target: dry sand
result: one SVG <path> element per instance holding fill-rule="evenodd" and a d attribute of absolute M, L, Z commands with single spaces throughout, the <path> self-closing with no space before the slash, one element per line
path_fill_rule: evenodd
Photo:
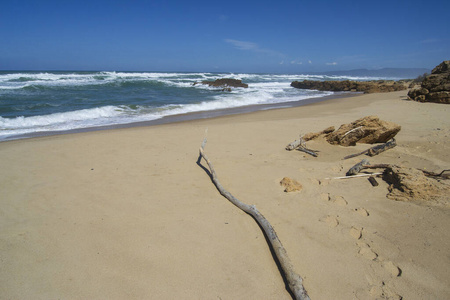
<path fill-rule="evenodd" d="M 448 205 L 422 204 L 392 201 L 386 198 L 388 184 L 379 179 L 379 187 L 372 187 L 366 178 L 342 180 L 323 180 L 328 177 L 343 176 L 350 167 L 364 157 L 342 160 L 343 156 L 367 149 L 367 145 L 348 147 L 332 146 L 321 140 L 307 142 L 309 148 L 321 150 L 318 159 L 298 151 L 288 152 L 283 148 L 301 134 L 347 123 L 368 115 L 378 115 L 381 119 L 398 123 L 403 127 L 397 136 L 398 146 L 368 160 L 374 163 L 393 163 L 435 171 L 450 169 L 450 105 L 409 102 L 404 91 L 331 100 L 307 106 L 155 126 L 61 135 L 0 143 L 0 299 L 291 299 L 263 235 L 255 221 L 230 203 L 218 193 L 204 169 L 197 165 L 198 149 L 208 128 L 206 151 L 226 189 L 243 202 L 256 205 L 274 227 L 312 299 L 450 299 L 450 209 Z M 278 182 L 285 176 L 298 180 L 304 186 L 301 192 L 285 193 Z"/>

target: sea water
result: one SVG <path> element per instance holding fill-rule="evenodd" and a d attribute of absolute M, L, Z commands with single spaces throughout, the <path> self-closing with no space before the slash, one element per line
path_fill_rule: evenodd
<path fill-rule="evenodd" d="M 175 73 L 153 72 L 13 72 L 0 71 L 0 141 L 21 138 L 47 132 L 57 133 L 57 132 L 135 123 L 162 119 L 171 116 L 200 112 L 208 112 L 243 107 L 251 107 L 255 110 L 261 109 L 270 103 L 272 107 L 285 107 L 306 99 L 324 97 L 334 93 L 297 89 L 290 86 L 291 81 L 310 80 L 366 80 L 375 78 L 357 78 L 319 75 L 247 74 L 219 73 Z M 248 84 L 249 88 L 234 88 L 230 91 L 224 91 L 220 88 L 197 83 L 204 81 L 213 81 L 222 78 L 234 78 Z"/>

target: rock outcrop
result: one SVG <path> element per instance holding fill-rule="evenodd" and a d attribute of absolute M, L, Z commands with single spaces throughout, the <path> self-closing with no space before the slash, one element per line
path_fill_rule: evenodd
<path fill-rule="evenodd" d="M 323 91 L 345 91 L 371 93 L 384 92 L 388 92 L 405 90 L 409 87 L 410 80 L 393 81 L 389 80 L 365 81 L 352 81 L 348 80 L 340 81 L 319 81 L 305 80 L 303 81 L 295 81 L 291 83 L 292 87 L 303 89 L 311 89 Z"/>
<path fill-rule="evenodd" d="M 215 87 L 221 87 L 227 89 L 225 90 L 229 90 L 230 87 L 237 87 L 248 88 L 248 84 L 242 83 L 242 81 L 241 80 L 225 78 L 221 78 L 223 79 L 218 79 L 214 81 L 202 81 L 201 84 L 204 84 Z M 194 83 L 194 85 L 196 84 L 198 83 Z"/>
<path fill-rule="evenodd" d="M 320 132 L 315 132 L 308 133 L 302 136 L 303 140 L 306 141 L 312 140 L 318 138 L 319 136 L 329 134 L 335 131 L 335 127 L 333 126 L 332 126 L 325 129 Z"/>
<path fill-rule="evenodd" d="M 345 146 L 353 146 L 357 143 L 364 143 L 369 144 L 380 143 L 384 143 L 390 140 L 401 130 L 401 126 L 391 122 L 381 120 L 376 116 L 368 116 L 357 120 L 349 124 L 342 124 L 339 129 L 327 135 L 326 140 L 331 144 L 335 144 Z"/>
<path fill-rule="evenodd" d="M 413 100 L 421 102 L 430 102 L 443 103 L 450 104 L 450 61 L 444 61 L 433 69 L 431 74 L 425 77 L 420 86 L 412 89 L 408 92 L 408 96 Z"/>
<path fill-rule="evenodd" d="M 426 177 L 422 171 L 412 168 L 408 168 L 395 166 L 386 170 L 383 175 L 383 179 L 390 184 L 387 198 L 398 201 L 410 201 L 419 202 L 437 201 L 448 205 L 449 202 L 448 197 L 449 185 L 439 181 Z"/>

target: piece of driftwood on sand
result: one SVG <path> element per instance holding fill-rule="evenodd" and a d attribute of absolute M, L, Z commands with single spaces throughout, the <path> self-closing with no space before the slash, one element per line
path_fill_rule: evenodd
<path fill-rule="evenodd" d="M 204 151 L 207 140 L 206 137 L 200 147 L 200 156 L 198 162 L 199 165 L 202 158 L 205 160 L 209 168 L 213 183 L 221 194 L 233 204 L 243 211 L 252 216 L 259 225 L 262 228 L 279 263 L 286 279 L 290 290 L 296 300 L 306 300 L 310 299 L 303 285 L 303 278 L 295 272 L 285 249 L 272 226 L 262 214 L 257 210 L 255 206 L 246 204 L 240 201 L 224 188 L 219 181 L 217 175 L 211 162 L 208 158 Z"/>
<path fill-rule="evenodd" d="M 370 176 L 368 179 L 372 186 L 374 186 L 374 187 L 379 185 L 375 178 L 376 177 Z"/>
<path fill-rule="evenodd" d="M 370 156 L 374 156 L 379 154 L 389 149 L 394 148 L 397 144 L 395 139 L 394 138 L 389 141 L 383 144 L 372 147 L 361 152 L 344 157 L 344 160 L 347 159 L 355 157 L 360 155 L 367 154 Z"/>
<path fill-rule="evenodd" d="M 306 146 L 306 142 L 301 135 L 299 139 L 292 142 L 285 147 L 286 150 L 291 151 L 295 149 L 299 151 L 301 151 L 316 157 L 319 155 L 316 153 L 320 152 L 318 150 L 308 149 Z"/>
<path fill-rule="evenodd" d="M 347 171 L 346 176 L 349 176 L 356 175 L 362 170 L 364 166 L 369 164 L 369 161 L 367 159 L 363 159 L 362 161 L 356 164 Z"/>
<path fill-rule="evenodd" d="M 347 177 L 356 177 L 359 172 L 365 169 L 387 169 L 400 168 L 399 166 L 391 164 L 370 164 L 368 160 L 367 159 L 363 159 L 363 160 L 356 164 L 352 167 L 349 170 L 346 174 Z M 420 171 L 427 177 L 438 179 L 450 179 L 450 174 L 445 174 L 446 172 L 450 172 L 450 169 L 446 169 L 438 173 L 430 171 L 420 169 L 416 169 Z M 380 173 L 374 173 L 371 175 L 377 175 Z"/>
<path fill-rule="evenodd" d="M 325 180 L 338 179 L 346 179 L 357 178 L 373 176 L 380 175 L 384 174 L 381 172 L 377 172 L 379 173 L 360 174 L 356 175 L 343 176 L 337 177 L 325 178 Z"/>

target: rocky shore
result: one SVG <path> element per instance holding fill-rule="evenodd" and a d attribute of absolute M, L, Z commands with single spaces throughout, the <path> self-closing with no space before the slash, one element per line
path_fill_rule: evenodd
<path fill-rule="evenodd" d="M 408 92 L 408 96 L 413 100 L 421 102 L 430 102 L 443 103 L 450 104 L 450 61 L 444 61 L 433 69 L 431 75 L 426 76 L 422 82 L 420 86 L 415 87 Z"/>
<path fill-rule="evenodd" d="M 291 83 L 291 86 L 296 88 L 303 89 L 311 89 L 323 91 L 341 91 L 358 92 L 369 93 L 390 92 L 397 91 L 406 90 L 410 84 L 411 84 L 412 80 L 403 80 L 397 81 L 389 80 L 363 81 L 352 81 L 348 80 L 340 81 L 321 81 L 305 80 L 303 81 L 295 81 Z"/>

